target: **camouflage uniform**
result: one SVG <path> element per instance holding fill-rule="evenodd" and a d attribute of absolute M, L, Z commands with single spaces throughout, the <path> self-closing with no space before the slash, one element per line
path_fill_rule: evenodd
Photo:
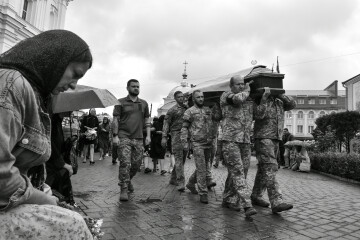
<path fill-rule="evenodd" d="M 296 102 L 291 98 L 285 95 L 282 100 L 269 96 L 265 103 L 256 108 L 254 112 L 255 123 L 254 128 L 254 132 L 256 156 L 258 161 L 258 168 L 251 197 L 256 199 L 261 199 L 266 190 L 267 190 L 271 206 L 273 208 L 283 202 L 281 192 L 276 178 L 276 174 L 278 170 L 278 165 L 277 160 L 279 152 L 279 141 L 282 139 L 284 122 L 284 111 L 288 111 L 296 107 Z"/>
<path fill-rule="evenodd" d="M 137 139 L 121 138 L 118 148 L 118 157 L 120 161 L 119 172 L 119 186 L 123 186 L 123 183 L 127 185 L 136 174 L 141 165 L 143 157 L 143 139 Z"/>
<path fill-rule="evenodd" d="M 171 181 L 176 181 L 180 186 L 185 184 L 184 167 L 185 162 L 187 153 L 187 151 L 184 151 L 180 138 L 180 132 L 183 122 L 183 117 L 185 110 L 186 112 L 186 107 L 181 106 L 178 104 L 168 110 L 164 120 L 163 130 L 162 136 L 166 138 L 170 130 L 171 140 L 171 146 L 175 159 L 175 165 L 171 175 Z"/>
<path fill-rule="evenodd" d="M 249 92 L 246 91 L 235 94 L 230 91 L 223 93 L 220 99 L 220 103 L 222 111 L 223 117 L 222 147 L 224 160 L 228 169 L 228 175 L 225 183 L 225 187 L 223 195 L 223 201 L 226 202 L 238 203 L 240 200 L 244 208 L 252 206 L 250 198 L 251 191 L 246 181 L 247 174 L 250 164 L 251 151 L 250 142 L 251 127 L 253 119 L 253 111 L 254 103 L 249 97 Z"/>
<path fill-rule="evenodd" d="M 113 134 L 117 133 L 119 140 L 119 144 L 117 149 L 118 157 L 120 163 L 119 168 L 119 175 L 118 177 L 119 181 L 118 185 L 123 189 L 128 188 L 131 180 L 135 175 L 139 169 L 142 162 L 144 145 L 143 142 L 143 129 L 150 127 L 146 120 L 150 117 L 148 105 L 146 101 L 138 98 L 133 102 L 127 95 L 127 97 L 119 99 L 120 104 L 114 106 L 113 114 L 114 118 L 112 128 L 113 126 Z"/>
<path fill-rule="evenodd" d="M 214 114 L 210 108 L 205 106 L 200 108 L 195 105 L 194 106 L 186 110 L 183 117 L 184 122 L 181 131 L 181 141 L 183 146 L 186 143 L 188 138 L 188 134 L 190 134 L 190 140 L 192 144 L 193 148 L 193 154 L 196 166 L 196 170 L 189 179 L 189 183 L 193 184 L 197 183 L 199 191 L 199 195 L 207 194 L 207 181 L 211 181 L 210 163 L 211 151 L 213 140 L 215 138 L 213 126 L 214 122 L 213 119 L 215 119 L 218 114 Z"/>

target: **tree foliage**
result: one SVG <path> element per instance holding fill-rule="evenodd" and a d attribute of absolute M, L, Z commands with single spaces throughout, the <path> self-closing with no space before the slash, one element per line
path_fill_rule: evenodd
<path fill-rule="evenodd" d="M 321 117 L 317 118 L 316 122 L 315 122 L 317 126 L 312 134 L 313 134 L 315 140 L 325 145 L 319 147 L 319 151 L 327 151 L 336 146 L 340 152 L 343 145 L 344 145 L 348 154 L 350 151 L 350 142 L 356 135 L 360 130 L 360 112 L 354 111 L 347 111 L 345 112 L 333 113 L 329 115 L 325 115 Z"/>

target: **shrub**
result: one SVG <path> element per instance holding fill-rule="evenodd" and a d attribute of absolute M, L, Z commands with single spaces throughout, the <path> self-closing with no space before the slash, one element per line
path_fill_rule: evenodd
<path fill-rule="evenodd" d="M 318 171 L 334 175 L 353 180 L 360 181 L 360 153 L 351 153 L 351 154 L 335 152 L 330 152 L 318 153 L 310 152 L 309 155 L 311 162 L 311 168 Z"/>

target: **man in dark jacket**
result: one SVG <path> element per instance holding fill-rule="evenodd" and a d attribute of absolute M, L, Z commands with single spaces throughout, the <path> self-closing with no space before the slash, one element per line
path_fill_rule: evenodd
<path fill-rule="evenodd" d="M 281 163 L 284 163 L 284 169 L 288 168 L 290 167 L 289 162 L 289 149 L 284 147 L 285 143 L 289 142 L 287 141 L 291 141 L 295 140 L 293 135 L 289 132 L 287 128 L 284 128 L 282 140 L 280 143 L 280 153 Z"/>

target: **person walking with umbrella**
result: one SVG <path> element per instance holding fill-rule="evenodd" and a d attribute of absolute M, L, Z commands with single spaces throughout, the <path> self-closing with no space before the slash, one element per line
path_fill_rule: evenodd
<path fill-rule="evenodd" d="M 151 143 L 150 134 L 150 117 L 148 104 L 145 100 L 138 98 L 140 85 L 138 80 L 134 79 L 130 79 L 127 83 L 128 96 L 124 98 L 119 99 L 120 105 L 115 105 L 113 112 L 114 119 L 113 140 L 118 146 L 118 157 L 120 162 L 119 171 L 119 181 L 118 185 L 120 186 L 120 201 L 128 201 L 128 191 L 133 193 L 134 189 L 131 180 L 136 174 L 142 162 L 143 154 L 143 130 L 146 126 L 146 133 L 145 146 Z"/>

